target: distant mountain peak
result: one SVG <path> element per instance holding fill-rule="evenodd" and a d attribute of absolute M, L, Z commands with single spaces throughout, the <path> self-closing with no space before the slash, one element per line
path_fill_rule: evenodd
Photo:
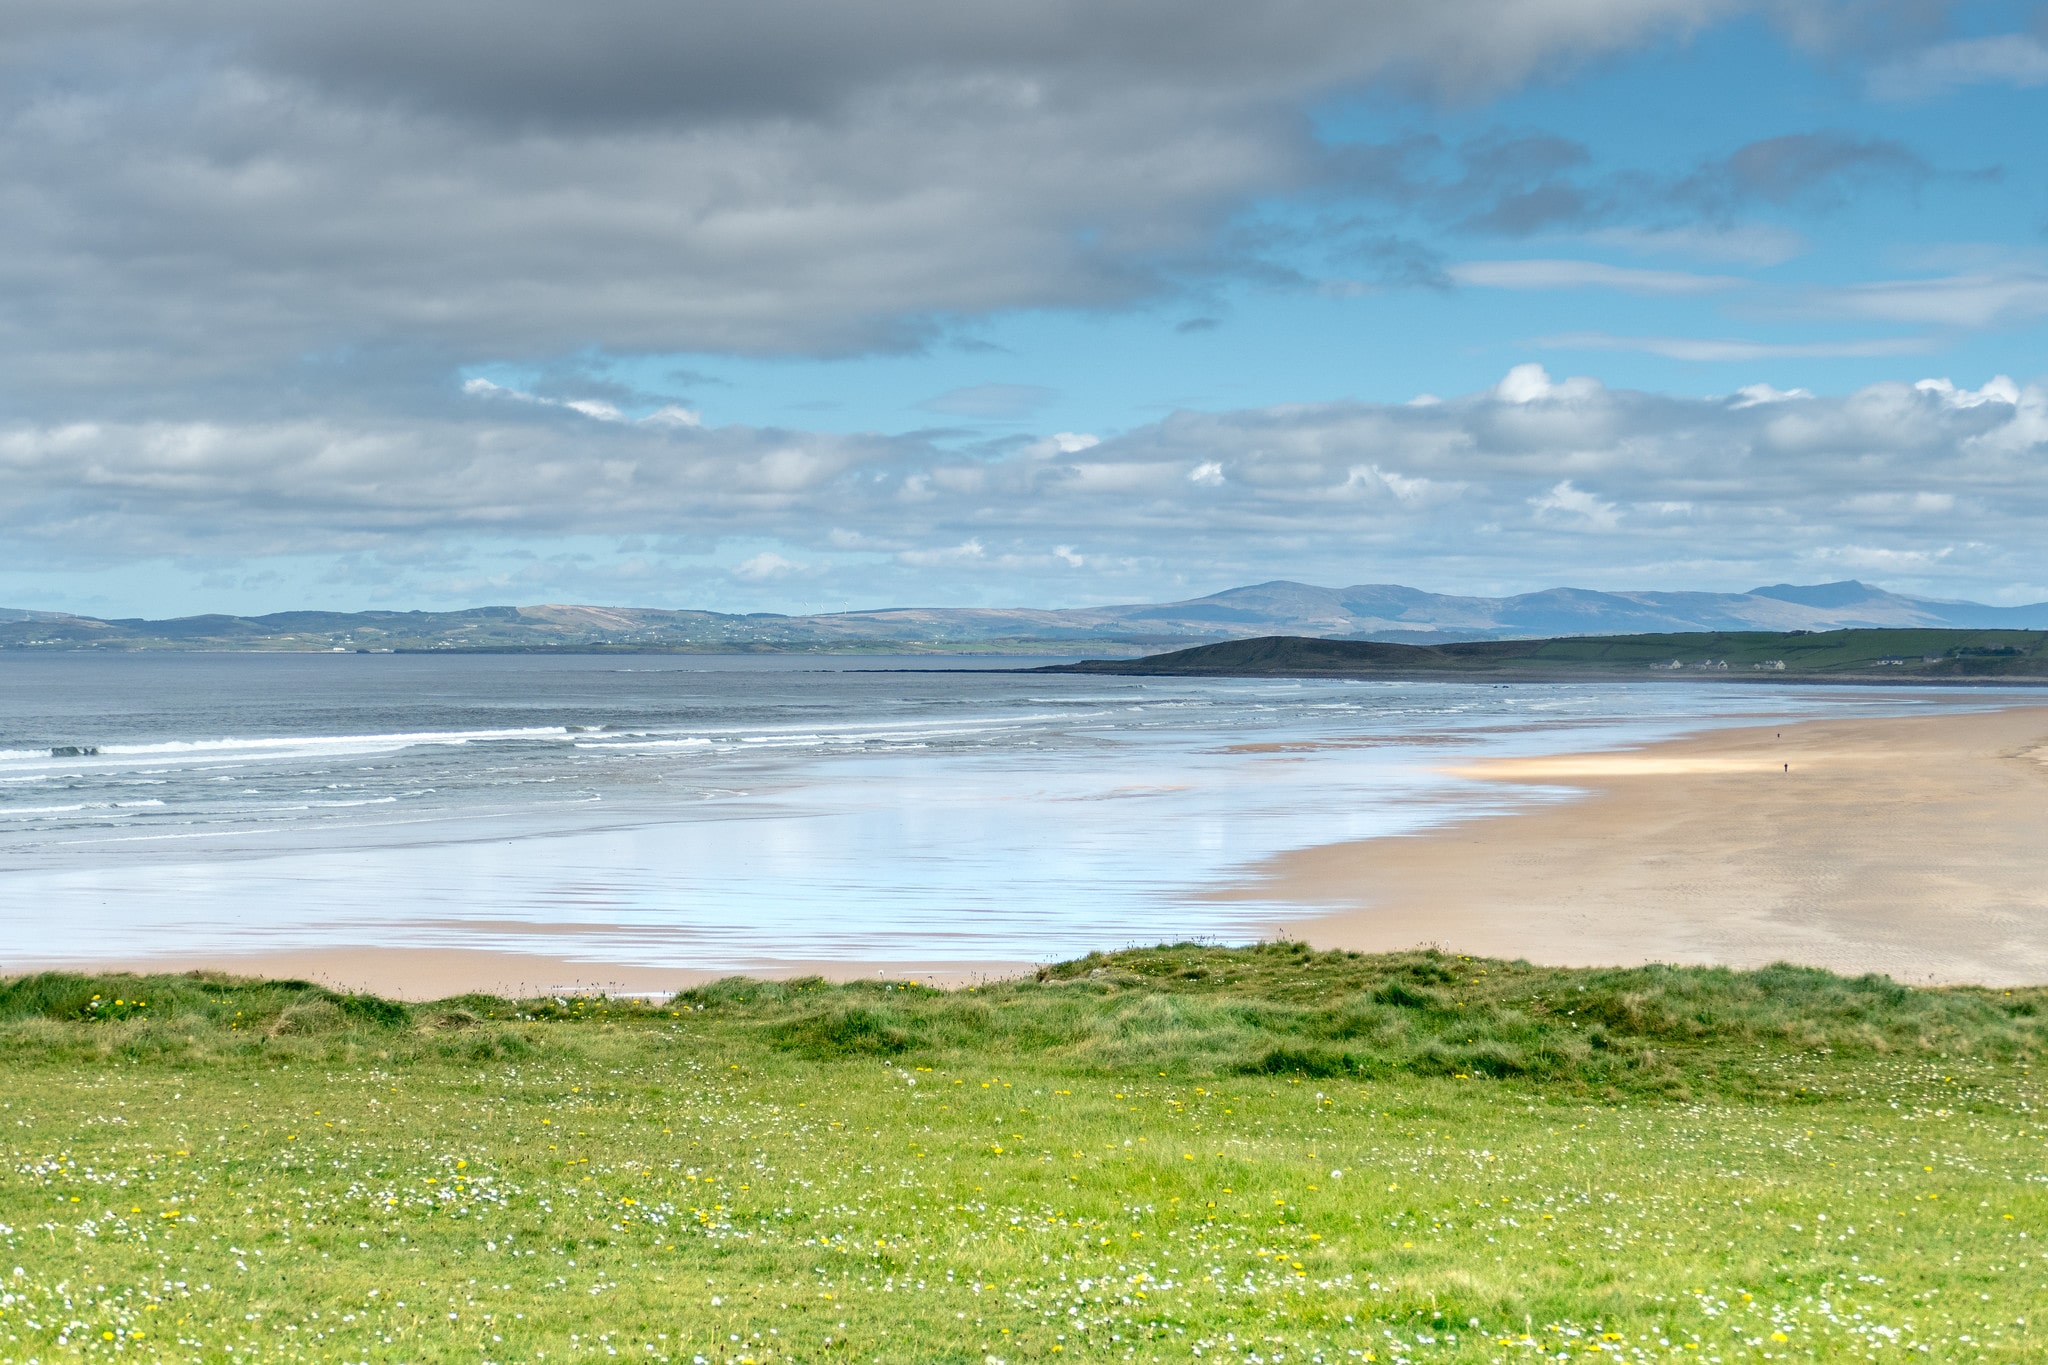
<path fill-rule="evenodd" d="M 1894 600 L 1910 600 L 1856 580 L 1843 580 L 1829 583 L 1813 585 L 1798 585 L 1783 583 L 1753 589 L 1746 595 L 1773 599 L 1818 608 L 1839 608 L 1871 601 Z"/>

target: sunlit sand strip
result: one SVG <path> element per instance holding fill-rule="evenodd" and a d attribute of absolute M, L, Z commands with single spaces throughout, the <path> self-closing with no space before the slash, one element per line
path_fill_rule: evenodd
<path fill-rule="evenodd" d="M 1535 782 L 1540 783 L 1592 778 L 1621 778 L 1720 773 L 1777 773 L 1782 763 L 1763 756 L 1722 757 L 1688 756 L 1653 753 L 1622 753 L 1510 759 L 1439 769 L 1451 775 L 1482 781 Z"/>
<path fill-rule="evenodd" d="M 1982 713 L 1808 723 L 1720 732 L 1627 752 L 1536 757 L 1468 764 L 1451 771 L 1473 780 L 1579 789 L 1577 796 L 1511 814 L 1461 821 L 1423 835 L 1305 849 L 1268 861 L 1247 884 L 1220 893 L 1224 899 L 1297 901 L 1305 912 L 1287 928 L 1316 945 L 1382 951 L 1432 943 L 1463 952 L 1579 966 L 1662 961 L 1757 966 L 1783 960 L 1916 982 L 2048 982 L 2048 709 L 2035 705 Z"/>
<path fill-rule="evenodd" d="M 201 958 L 150 958 L 121 963 L 121 969 L 142 973 L 200 971 L 264 978 L 310 980 L 342 991 L 367 991 L 393 998 L 416 1000 L 441 999 L 470 991 L 516 998 L 577 994 L 660 998 L 737 972 L 653 966 L 631 961 L 578 961 L 541 951 L 531 954 L 484 948 L 439 948 L 309 947 L 241 956 L 208 955 Z M 744 964 L 737 973 L 770 980 L 817 976 L 839 981 L 886 978 L 954 988 L 1030 972 L 1038 964 L 1019 961 L 968 962 L 781 960 Z M 86 963 L 80 970 L 107 971 L 108 963 Z"/>

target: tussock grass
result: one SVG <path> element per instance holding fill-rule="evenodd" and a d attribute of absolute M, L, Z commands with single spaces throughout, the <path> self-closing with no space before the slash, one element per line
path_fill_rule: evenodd
<path fill-rule="evenodd" d="M 368 995 L 338 993 L 310 982 L 291 980 L 254 980 L 213 972 L 158 974 L 46 972 L 0 981 L 0 1024 L 30 1018 L 97 1024 L 134 1021 L 173 1021 L 199 1027 L 259 1027 L 292 1011 L 326 1010 L 332 1021 L 327 1033 L 353 1025 L 402 1026 L 410 1020 L 411 1010 L 403 1004 Z"/>
<path fill-rule="evenodd" d="M 1787 1057 L 1843 1061 L 1895 1053 L 2022 1061 L 2038 1056 L 2048 1038 L 2048 990 L 1910 989 L 1883 977 L 1845 978 L 1817 969 L 1780 965 L 1757 971 L 1661 966 L 1626 969 L 1556 969 L 1428 951 L 1368 956 L 1281 943 L 1236 950 L 1186 944 L 1092 956 L 1041 970 L 1033 979 L 949 993 L 902 983 L 729 982 L 682 994 L 677 1003 L 734 1026 L 753 1024 L 775 1045 L 811 1058 L 881 1056 L 952 1060 L 970 1055 L 1031 1056 L 1102 1071 L 1164 1069 L 1169 1075 L 1288 1074 L 1382 1078 L 1400 1074 L 1521 1078 L 1572 1093 L 1745 1093 L 1772 1082 Z"/>
<path fill-rule="evenodd" d="M 478 1057 L 523 1053 L 548 1025 L 594 1019 L 642 1027 L 679 1019 L 726 1040 L 758 1043 L 811 1060 L 882 1058 L 930 1062 L 1025 1058 L 1107 1074 L 1137 1069 L 1176 1076 L 1289 1075 L 1367 1079 L 1409 1075 L 1525 1081 L 1562 1095 L 1746 1095 L 1778 1088 L 1788 1059 L 1852 1074 L 1857 1060 L 1899 1054 L 2028 1063 L 2048 1046 L 2048 989 L 1910 988 L 1878 975 L 1853 978 L 1782 964 L 1755 971 L 1661 965 L 1623 969 L 1562 969 L 1428 951 L 1376 955 L 1325 952 L 1287 941 L 1236 950 L 1188 943 L 1090 956 L 1040 970 L 1034 977 L 947 992 L 914 982 L 728 979 L 681 993 L 665 1004 L 583 997 L 515 1001 L 471 994 L 416 1007 L 296 981 L 245 981 L 217 974 L 150 976 L 43 973 L 0 984 L 0 1047 L 28 1056 L 55 1047 L 111 1055 L 319 1055 L 365 1049 L 387 1056 L 435 1048 Z"/>
<path fill-rule="evenodd" d="M 88 1059 L 199 1064 L 232 1059 L 278 1062 L 296 1058 L 369 1056 L 386 1061 L 435 1055 L 481 1059 L 525 1053 L 532 1041 L 518 1032 L 496 1028 L 467 1039 L 442 1036 L 472 1029 L 486 1016 L 508 1018 L 520 1012 L 508 1002 L 488 997 L 464 997 L 418 1008 L 372 995 L 340 992 L 306 981 L 249 979 L 213 972 L 157 974 L 46 972 L 0 981 L 0 1055 L 15 1065 L 66 1063 Z"/>

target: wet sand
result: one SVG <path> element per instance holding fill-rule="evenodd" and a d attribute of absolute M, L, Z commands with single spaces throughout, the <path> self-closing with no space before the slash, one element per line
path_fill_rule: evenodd
<path fill-rule="evenodd" d="M 1283 899 L 1313 907 L 1287 930 L 1317 947 L 1381 951 L 1433 944 L 1459 952 L 1570 966 L 1660 961 L 1753 967 L 1783 960 L 1854 974 L 1877 971 L 1909 983 L 2048 983 L 2048 706 L 1978 714 L 1825 722 L 1725 731 L 1625 752 L 1503 760 L 1451 771 L 1476 779 L 1578 793 L 1569 799 L 1404 837 L 1311 848 L 1272 859 L 1249 884 L 1220 893 L 1224 899 Z"/>

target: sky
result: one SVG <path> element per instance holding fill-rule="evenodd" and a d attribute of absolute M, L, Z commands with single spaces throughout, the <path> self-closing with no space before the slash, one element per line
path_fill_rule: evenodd
<path fill-rule="evenodd" d="M 369 0 L 315 7 L 242 0 L 9 0 L 0 37 L 0 605 L 118 616 L 562 602 L 796 612 L 903 605 L 1080 605 L 1183 598 L 1271 578 L 1495 595 L 1555 587 L 1718 590 L 1853 578 L 1920 595 L 2014 604 L 2048 597 L 2048 5 L 1915 0 L 809 0 Z"/>

